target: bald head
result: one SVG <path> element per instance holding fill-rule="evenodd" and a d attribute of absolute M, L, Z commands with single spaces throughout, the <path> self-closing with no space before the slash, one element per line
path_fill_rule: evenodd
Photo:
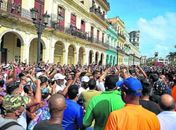
<path fill-rule="evenodd" d="M 163 109 L 165 111 L 170 111 L 174 110 L 175 106 L 174 100 L 172 96 L 168 94 L 164 94 L 163 96 L 162 94 L 159 104 L 162 110 Z"/>
<path fill-rule="evenodd" d="M 66 107 L 65 98 L 63 95 L 59 94 L 55 94 L 51 96 L 49 100 L 49 104 L 50 112 L 54 112 L 63 111 L 65 108 Z"/>

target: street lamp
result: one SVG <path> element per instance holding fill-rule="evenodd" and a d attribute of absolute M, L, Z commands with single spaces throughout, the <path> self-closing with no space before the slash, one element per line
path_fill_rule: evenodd
<path fill-rule="evenodd" d="M 47 12 L 44 14 L 42 14 L 42 11 L 41 0 L 40 1 L 40 6 L 39 10 L 38 10 L 34 8 L 33 7 L 30 11 L 31 13 L 31 17 L 33 21 L 33 22 L 35 25 L 37 32 L 38 37 L 37 44 L 37 64 L 40 63 L 41 55 L 41 37 L 42 33 L 49 21 L 49 17 L 50 17 L 47 13 Z"/>

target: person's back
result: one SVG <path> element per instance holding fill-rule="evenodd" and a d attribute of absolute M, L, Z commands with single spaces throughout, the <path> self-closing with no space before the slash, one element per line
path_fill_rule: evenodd
<path fill-rule="evenodd" d="M 42 121 L 35 126 L 34 129 L 35 130 L 65 130 L 63 129 L 61 124 L 53 124 L 49 123 L 46 119 L 45 121 Z"/>
<path fill-rule="evenodd" d="M 81 93 L 80 97 L 83 101 L 83 106 L 84 104 L 85 110 L 86 110 L 90 101 L 92 98 L 93 97 L 98 95 L 101 94 L 101 91 L 94 90 L 96 89 L 96 81 L 94 79 L 90 79 L 88 83 L 89 88 L 90 89 Z"/>
<path fill-rule="evenodd" d="M 66 99 L 66 104 L 67 106 L 65 110 L 64 111 L 63 119 L 62 123 L 62 127 L 66 130 L 77 130 L 81 128 L 82 128 L 83 116 L 83 111 L 82 107 L 78 104 L 77 105 L 78 95 L 78 87 L 77 85 L 73 85 L 68 88 L 68 98 L 70 99 Z"/>
<path fill-rule="evenodd" d="M 165 94 L 163 96 L 162 94 L 159 104 L 160 106 L 163 111 L 159 114 L 157 116 L 159 120 L 161 126 L 161 130 L 175 130 L 176 128 L 176 112 L 174 111 L 175 107 L 175 103 L 173 97 L 171 95 Z"/>
<path fill-rule="evenodd" d="M 161 111 L 160 107 L 159 106 L 159 105 L 152 101 L 148 100 L 149 101 L 145 100 L 140 100 L 139 103 L 140 101 L 140 105 L 143 105 L 141 106 L 148 110 L 156 114 L 156 115 L 160 113 Z"/>
<path fill-rule="evenodd" d="M 108 120 L 107 123 L 105 130 L 160 130 L 159 122 L 155 114 L 151 112 L 139 105 L 137 105 L 127 104 L 125 107 L 119 110 L 113 111 L 110 115 Z M 107 125 L 111 123 L 112 122 L 114 122 L 113 125 Z"/>
<path fill-rule="evenodd" d="M 7 119 L 0 117 L 0 126 L 0 130 L 2 129 L 1 126 L 2 127 L 9 124 L 9 123 L 14 122 L 16 123 L 12 123 L 14 124 L 10 126 L 6 129 L 4 130 L 24 130 L 24 128 L 18 124 L 16 120 L 11 119 Z"/>
<path fill-rule="evenodd" d="M 160 126 L 159 121 L 156 115 L 153 113 L 142 107 L 139 103 L 140 96 L 142 96 L 142 86 L 141 82 L 137 79 L 132 77 L 129 77 L 122 82 L 121 89 L 122 93 L 122 97 L 126 103 L 126 106 L 123 108 L 122 109 L 111 112 L 111 113 L 106 124 L 105 130 L 160 130 Z"/>
<path fill-rule="evenodd" d="M 115 76 L 114 76 L 110 75 L 112 76 L 107 76 L 105 82 L 105 86 L 108 87 L 109 91 L 102 92 L 100 95 L 93 97 L 89 103 L 88 107 L 86 111 L 86 113 L 83 120 L 83 125 L 87 127 L 91 125 L 92 121 L 95 120 L 94 130 L 104 130 L 105 125 L 108 117 L 110 113 L 111 112 L 113 111 L 121 108 L 124 107 L 124 102 L 122 101 L 121 94 L 119 91 L 115 90 L 112 90 L 116 87 L 116 83 L 118 80 L 119 79 Z"/>
<path fill-rule="evenodd" d="M 62 127 L 62 125 L 63 113 L 66 107 L 65 101 L 65 97 L 63 95 L 59 94 L 55 94 L 51 96 L 49 100 L 49 107 L 51 118 L 48 120 L 42 121 L 35 125 L 35 126 L 33 130 L 63 130 Z"/>

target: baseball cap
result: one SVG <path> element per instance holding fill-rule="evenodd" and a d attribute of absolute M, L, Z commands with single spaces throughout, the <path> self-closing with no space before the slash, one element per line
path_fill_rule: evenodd
<path fill-rule="evenodd" d="M 129 94 L 136 96 L 141 96 L 142 94 L 142 90 L 143 88 L 141 83 L 138 79 L 133 77 L 129 77 L 129 78 L 123 80 L 123 82 L 116 83 L 116 87 L 118 83 L 119 88 L 120 86 L 122 90 L 124 89 L 128 90 L 126 91 L 130 93 Z"/>
<path fill-rule="evenodd" d="M 81 82 L 89 82 L 90 78 L 88 76 L 84 76 L 81 78 Z"/>
<path fill-rule="evenodd" d="M 65 79 L 65 76 L 59 73 L 57 73 L 56 75 L 55 73 L 53 80 L 64 79 Z"/>

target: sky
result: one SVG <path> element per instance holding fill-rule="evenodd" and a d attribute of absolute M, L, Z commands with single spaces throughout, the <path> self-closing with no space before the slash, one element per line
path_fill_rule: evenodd
<path fill-rule="evenodd" d="M 108 13 L 108 18 L 118 16 L 124 21 L 126 29 L 129 32 L 133 30 L 140 30 L 140 51 L 142 56 L 153 57 L 155 52 L 158 52 L 159 56 L 164 58 L 166 56 L 171 52 L 176 51 L 174 47 L 175 44 L 176 46 L 176 0 L 107 0 L 110 4 L 110 10 Z"/>

